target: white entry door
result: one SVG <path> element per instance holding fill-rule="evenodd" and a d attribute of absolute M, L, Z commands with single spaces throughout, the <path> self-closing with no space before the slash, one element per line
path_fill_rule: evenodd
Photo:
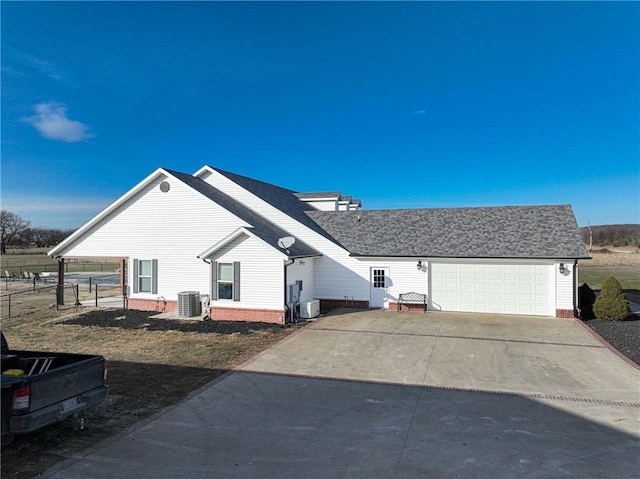
<path fill-rule="evenodd" d="M 389 288 L 390 284 L 389 275 L 389 267 L 372 267 L 370 271 L 370 308 L 384 308 L 388 307 L 389 297 Z"/>

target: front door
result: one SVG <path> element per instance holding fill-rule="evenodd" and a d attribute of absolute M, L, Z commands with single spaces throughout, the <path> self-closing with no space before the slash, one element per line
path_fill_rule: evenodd
<path fill-rule="evenodd" d="M 388 307 L 389 297 L 389 288 L 390 284 L 389 275 L 389 267 L 371 267 L 370 290 L 370 308 L 384 308 Z"/>

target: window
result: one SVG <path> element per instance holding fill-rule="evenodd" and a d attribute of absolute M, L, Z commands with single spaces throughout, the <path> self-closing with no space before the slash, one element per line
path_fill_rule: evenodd
<path fill-rule="evenodd" d="M 374 269 L 373 272 L 373 287 L 376 288 L 385 288 L 386 284 L 385 283 L 385 270 L 383 269 Z"/>
<path fill-rule="evenodd" d="M 234 262 L 232 263 L 212 262 L 212 282 L 211 286 L 212 300 L 227 300 L 240 301 L 240 262 Z"/>
<path fill-rule="evenodd" d="M 233 299 L 233 264 L 229 263 L 218 263 L 218 299 Z"/>
<path fill-rule="evenodd" d="M 158 262 L 156 259 L 150 260 L 145 260 L 133 259 L 133 293 L 148 293 L 157 294 L 157 280 Z"/>
<path fill-rule="evenodd" d="M 140 260 L 139 263 L 138 288 L 138 292 L 145 292 L 152 293 L 152 260 Z"/>

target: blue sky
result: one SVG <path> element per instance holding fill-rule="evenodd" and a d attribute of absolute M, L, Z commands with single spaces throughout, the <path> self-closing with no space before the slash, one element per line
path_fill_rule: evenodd
<path fill-rule="evenodd" d="M 1 2 L 2 117 L 2 208 L 18 214 L 38 227 L 77 228 L 156 169 L 162 166 L 193 174 L 204 163 L 299 191 L 338 191 L 360 198 L 366 209 L 572 203 L 579 224 L 640 223 L 640 2 L 583 2 L 353 2 Z"/>

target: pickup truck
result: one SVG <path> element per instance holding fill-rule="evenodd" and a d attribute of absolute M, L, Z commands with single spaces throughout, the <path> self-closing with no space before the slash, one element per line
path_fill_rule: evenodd
<path fill-rule="evenodd" d="M 109 392 L 106 384 L 107 370 L 106 362 L 102 356 L 78 354 L 15 350 L 9 350 L 5 335 L 1 333 L 1 441 L 3 446 L 10 444 L 14 434 L 28 433 L 47 425 L 67 419 L 104 400 Z"/>

